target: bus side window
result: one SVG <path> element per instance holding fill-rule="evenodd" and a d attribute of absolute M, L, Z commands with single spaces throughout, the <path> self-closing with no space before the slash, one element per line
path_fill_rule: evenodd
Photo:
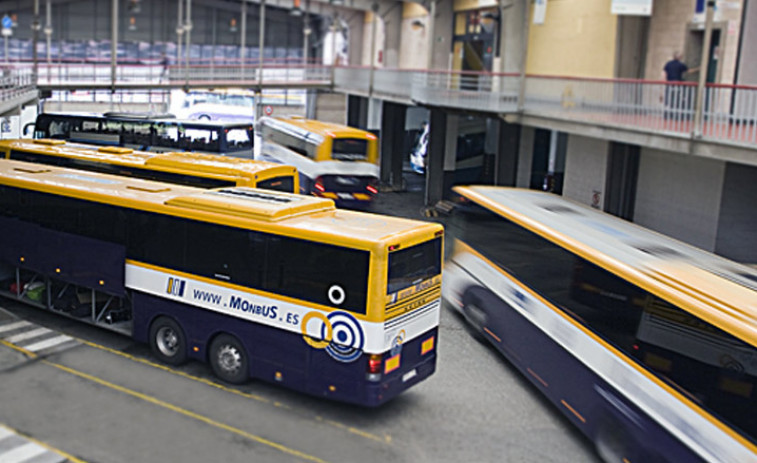
<path fill-rule="evenodd" d="M 276 236 L 270 238 L 268 250 L 269 259 L 266 274 L 266 289 L 275 292 L 329 306 L 334 306 L 356 313 L 365 314 L 367 289 L 369 256 L 368 252 L 296 239 Z M 343 294 L 342 300 L 338 303 L 331 299 L 338 291 L 329 296 L 333 286 L 338 286 Z"/>
<path fill-rule="evenodd" d="M 182 268 L 184 264 L 185 220 L 139 211 L 130 211 L 127 218 L 128 230 L 128 250 L 133 254 L 128 257 L 171 268 Z M 163 240 L 164 236 L 170 236 L 171 240 Z"/>
<path fill-rule="evenodd" d="M 209 277 L 242 284 L 254 288 L 260 288 L 263 280 L 265 265 L 265 250 L 267 238 L 265 234 L 191 221 L 188 225 L 185 255 L 187 268 L 190 272 Z M 217 236 L 224 236 L 223 241 L 218 241 Z"/>

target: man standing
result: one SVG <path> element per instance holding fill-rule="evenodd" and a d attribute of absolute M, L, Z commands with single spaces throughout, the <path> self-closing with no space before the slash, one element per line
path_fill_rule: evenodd
<path fill-rule="evenodd" d="M 665 91 L 665 106 L 670 109 L 665 112 L 665 119 L 671 118 L 676 111 L 689 110 L 691 102 L 693 101 L 693 87 L 690 88 L 682 85 L 672 84 L 674 85 L 667 85 Z M 663 69 L 664 78 L 668 82 L 683 82 L 685 74 L 696 72 L 700 69 L 698 68 L 689 69 L 681 60 L 682 56 L 680 51 L 673 52 L 673 59 L 667 62 Z M 689 115 L 682 115 L 687 118 Z"/>

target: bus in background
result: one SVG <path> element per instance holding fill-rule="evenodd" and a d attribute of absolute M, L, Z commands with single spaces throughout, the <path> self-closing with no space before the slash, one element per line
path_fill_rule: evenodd
<path fill-rule="evenodd" d="M 33 140 L 17 139 L 0 140 L 0 157 L 22 161 L 139 178 L 202 188 L 216 188 L 232 186 L 245 186 L 263 189 L 295 193 L 299 192 L 298 177 L 295 167 L 254 160 L 187 152 L 170 152 L 160 153 L 137 151 L 130 148 L 105 146 L 94 149 L 77 144 L 71 145 L 62 140 L 44 139 Z"/>
<path fill-rule="evenodd" d="M 186 120 L 179 120 L 172 117 L 123 113 L 87 114 L 73 114 L 43 113 L 38 115 L 34 127 L 34 138 L 60 139 L 89 144 L 119 146 L 148 151 L 187 151 L 247 158 L 253 158 L 253 127 L 251 123 Z"/>
<path fill-rule="evenodd" d="M 460 195 L 447 229 L 454 240 L 453 251 L 445 266 L 444 300 L 460 311 L 478 334 L 489 341 L 595 443 L 598 453 L 606 462 L 757 462 L 757 271 L 550 193 L 504 188 L 472 186 L 453 189 Z"/>
<path fill-rule="evenodd" d="M 191 90 L 187 92 L 178 89 L 171 92 L 170 112 L 179 118 L 186 119 L 215 120 L 214 121 L 254 123 L 255 101 L 255 95 L 252 91 L 240 89 L 219 89 Z"/>
<path fill-rule="evenodd" d="M 317 121 L 293 116 L 289 117 L 263 117 L 256 126 L 261 143 L 258 159 L 296 166 L 300 175 L 300 189 L 302 193 L 333 199 L 341 205 L 369 205 L 378 191 L 379 168 L 378 163 L 378 141 L 376 136 L 369 132 L 342 125 Z"/>
<path fill-rule="evenodd" d="M 443 229 L 437 224 L 335 209 L 333 200 L 241 187 L 208 190 L 9 160 L 0 160 L 0 261 L 11 278 L 1 282 L 3 295 L 132 336 L 136 340 L 149 343 L 155 356 L 165 363 L 180 364 L 189 358 L 208 362 L 216 375 L 229 384 L 256 378 L 322 397 L 369 406 L 378 406 L 435 372 L 440 303 Z M 30 295 L 29 287 L 38 281 L 46 286 Z"/>

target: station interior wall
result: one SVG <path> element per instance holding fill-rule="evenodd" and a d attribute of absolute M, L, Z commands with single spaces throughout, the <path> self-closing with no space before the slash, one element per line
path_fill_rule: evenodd
<path fill-rule="evenodd" d="M 725 178 L 719 217 L 715 252 L 726 257 L 734 260 L 751 264 L 757 264 L 757 246 L 755 242 L 755 230 L 757 230 L 757 213 L 754 206 L 754 198 L 757 198 L 757 167 L 727 163 L 725 170 Z"/>
<path fill-rule="evenodd" d="M 609 3 L 605 0 L 563 0 L 548 3 L 544 25 L 533 24 L 533 7 L 531 15 L 526 72 L 531 74 L 554 75 L 564 75 L 586 77 L 602 77 L 609 78 L 614 76 L 617 23 L 616 17 L 610 13 Z"/>
<path fill-rule="evenodd" d="M 709 251 L 714 251 L 716 242 L 720 212 L 721 198 L 725 177 L 725 162 L 662 151 L 648 148 L 642 148 L 640 160 L 634 218 L 635 223 L 681 240 Z"/>
<path fill-rule="evenodd" d="M 587 205 L 593 205 L 593 195 L 599 194 L 598 208 L 603 210 L 609 148 L 609 141 L 575 135 L 569 135 L 567 149 L 563 196 Z"/>

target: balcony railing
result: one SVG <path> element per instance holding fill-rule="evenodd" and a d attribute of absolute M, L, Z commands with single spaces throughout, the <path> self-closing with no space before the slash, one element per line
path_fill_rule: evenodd
<path fill-rule="evenodd" d="M 34 75 L 31 69 L 18 69 L 6 66 L 0 69 L 0 113 L 20 106 L 36 98 L 37 94 L 34 82 Z"/>
<path fill-rule="evenodd" d="M 703 101 L 700 126 L 695 127 L 697 88 L 695 84 L 625 79 L 606 79 L 529 75 L 486 73 L 391 69 L 277 62 L 226 64 L 207 62 L 190 62 L 184 66 L 164 66 L 158 63 L 139 64 L 125 63 L 116 67 L 116 76 L 113 82 L 109 62 L 39 64 L 39 86 L 102 86 L 106 84 L 125 87 L 158 85 L 199 87 L 204 86 L 253 86 L 261 84 L 283 88 L 318 86 L 330 86 L 338 91 L 431 106 L 504 114 L 513 113 L 668 135 L 736 144 L 757 148 L 757 86 L 707 85 Z M 30 64 L 19 64 L 13 68 L 31 82 Z M 23 88 L 23 83 L 19 82 L 10 88 Z"/>

